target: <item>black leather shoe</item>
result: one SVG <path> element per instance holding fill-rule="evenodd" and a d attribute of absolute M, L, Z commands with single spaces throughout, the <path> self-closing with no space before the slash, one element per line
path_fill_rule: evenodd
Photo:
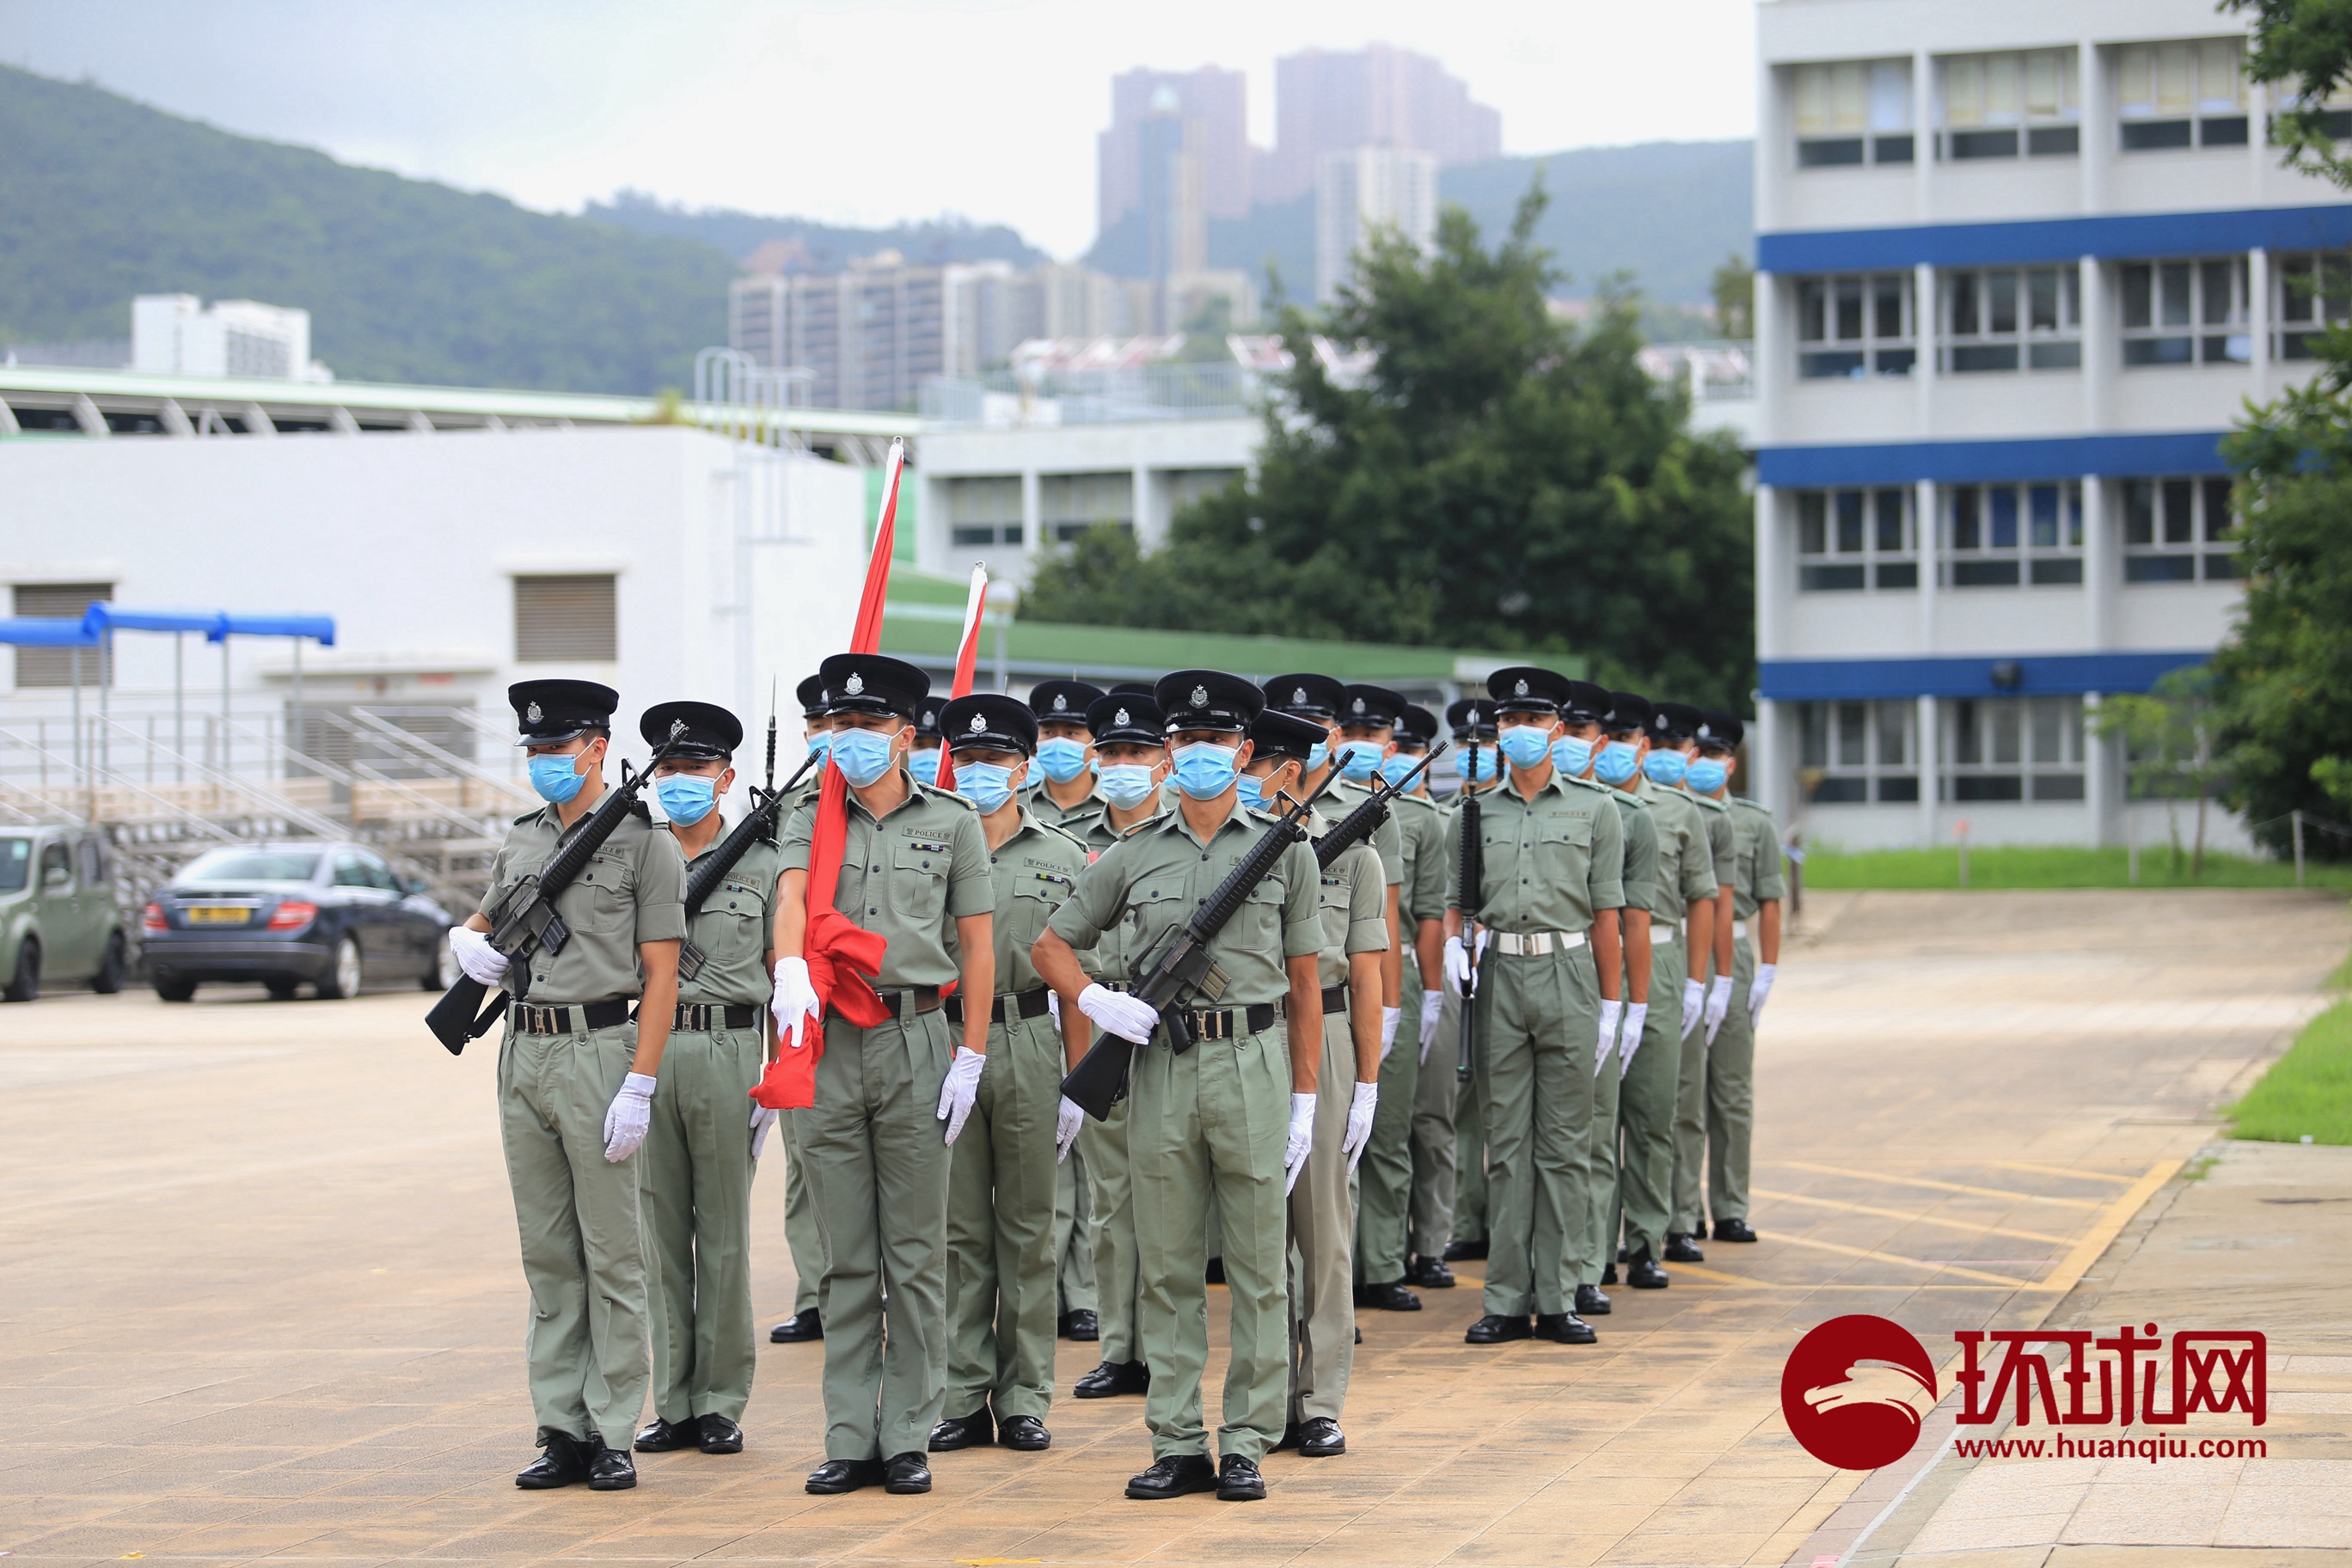
<path fill-rule="evenodd" d="M 1469 1328 L 1465 1334 L 1465 1342 L 1472 1344 L 1493 1344 L 1531 1338 L 1531 1330 L 1527 1317 L 1488 1314 L 1480 1319 Z"/>
<path fill-rule="evenodd" d="M 1057 1331 L 1060 1337 L 1077 1342 L 1096 1342 L 1100 1340 L 1098 1315 L 1092 1310 L 1077 1309 L 1062 1315 L 1058 1321 Z"/>
<path fill-rule="evenodd" d="M 1419 1257 L 1414 1259 L 1405 1277 L 1405 1283 L 1423 1289 L 1452 1289 L 1457 1284 L 1454 1276 L 1443 1261 L 1433 1257 Z"/>
<path fill-rule="evenodd" d="M 1356 1304 L 1360 1307 L 1390 1311 L 1419 1311 L 1423 1307 L 1420 1298 L 1405 1286 L 1402 1280 L 1360 1286 L 1356 1292 Z"/>
<path fill-rule="evenodd" d="M 885 1463 L 884 1489 L 888 1494 L 911 1495 L 928 1493 L 932 1489 L 932 1477 L 924 1455 L 919 1452 L 908 1452 L 890 1457 Z"/>
<path fill-rule="evenodd" d="M 1337 1422 L 1329 1418 L 1315 1417 L 1304 1422 L 1299 1428 L 1298 1452 L 1305 1458 L 1317 1458 L 1339 1456 L 1346 1452 L 1346 1443 L 1343 1432 Z"/>
<path fill-rule="evenodd" d="M 1204 1279 L 1206 1283 L 1212 1285 L 1222 1285 L 1227 1283 L 1222 1256 L 1209 1258 L 1206 1264 Z"/>
<path fill-rule="evenodd" d="M 1575 1311 L 1579 1316 L 1607 1315 L 1612 1310 L 1610 1298 L 1596 1285 L 1579 1285 L 1575 1294 Z"/>
<path fill-rule="evenodd" d="M 1171 1499 L 1218 1488 L 1218 1478 L 1214 1468 L 1205 1453 L 1160 1458 L 1144 1472 L 1131 1478 L 1124 1489 L 1127 1498 L 1146 1500 Z"/>
<path fill-rule="evenodd" d="M 929 1435 L 929 1449 L 937 1452 L 954 1451 L 979 1446 L 989 1446 L 994 1441 L 994 1425 L 988 1410 L 984 1407 L 965 1417 L 943 1419 L 936 1425 Z"/>
<path fill-rule="evenodd" d="M 1706 1258 L 1691 1236 L 1682 1233 L 1667 1232 L 1664 1237 L 1663 1252 L 1664 1261 L 1681 1263 L 1703 1263 Z"/>
<path fill-rule="evenodd" d="M 716 1414 L 707 1414 L 699 1418 L 699 1450 L 705 1454 L 720 1455 L 741 1453 L 744 1444 L 743 1434 L 739 1425 L 730 1419 Z"/>
<path fill-rule="evenodd" d="M 549 1433 L 541 1456 L 516 1476 L 516 1485 L 522 1489 L 551 1489 L 572 1485 L 586 1479 L 586 1449 L 580 1440 L 561 1433 Z"/>
<path fill-rule="evenodd" d="M 1295 1422 L 1290 1422 L 1286 1425 L 1283 1434 L 1275 1446 L 1274 1451 L 1277 1452 L 1295 1449 L 1300 1442 L 1301 1424 Z"/>
<path fill-rule="evenodd" d="M 587 1465 L 588 1484 L 592 1489 L 604 1490 L 632 1489 L 637 1485 L 637 1476 L 628 1450 L 605 1447 L 600 1445 Z"/>
<path fill-rule="evenodd" d="M 1597 1342 L 1597 1333 L 1572 1311 L 1555 1314 L 1537 1314 L 1532 1333 L 1535 1338 L 1567 1344 L 1590 1344 Z"/>
<path fill-rule="evenodd" d="M 1052 1440 L 1048 1430 L 1040 1418 L 1031 1415 L 1016 1415 L 1006 1418 L 1000 1424 L 997 1439 L 1000 1446 L 1018 1451 L 1030 1452 L 1042 1451 L 1049 1447 Z"/>
<path fill-rule="evenodd" d="M 1443 1259 L 1447 1262 L 1465 1260 L 1485 1260 L 1488 1256 L 1488 1244 L 1485 1239 L 1473 1241 L 1450 1241 L 1444 1249 Z"/>
<path fill-rule="evenodd" d="M 1227 1455 L 1223 1458 L 1216 1482 L 1216 1495 L 1221 1501 L 1264 1500 L 1267 1495 L 1265 1484 L 1255 1462 L 1240 1455 Z"/>
<path fill-rule="evenodd" d="M 698 1418 L 692 1417 L 675 1423 L 658 1417 L 635 1435 L 633 1447 L 641 1452 L 669 1452 L 697 1446 L 701 1441 Z"/>
<path fill-rule="evenodd" d="M 1148 1365 L 1139 1361 L 1119 1363 L 1105 1362 L 1077 1380 L 1074 1389 L 1075 1396 L 1083 1399 L 1097 1399 L 1129 1394 L 1140 1395 L 1148 1392 L 1150 1379 Z"/>
<path fill-rule="evenodd" d="M 1602 1286 L 1619 1284 L 1619 1276 L 1616 1264 L 1611 1263 L 1604 1267 L 1600 1281 Z"/>
<path fill-rule="evenodd" d="M 1744 1244 L 1756 1242 L 1759 1237 L 1743 1217 L 1717 1218 L 1713 1230 L 1713 1238 L 1717 1241 Z"/>
<path fill-rule="evenodd" d="M 1646 1247 L 1631 1258 L 1626 1269 L 1626 1283 L 1633 1289 L 1659 1289 L 1668 1288 L 1671 1280 L 1663 1267 L 1650 1256 Z"/>
<path fill-rule="evenodd" d="M 886 1479 L 885 1467 L 881 1459 L 828 1459 L 810 1473 L 805 1481 L 805 1491 L 817 1495 L 834 1495 L 846 1493 L 866 1487 L 883 1484 Z"/>
<path fill-rule="evenodd" d="M 793 1343 L 821 1341 L 824 1335 L 817 1309 L 812 1308 L 797 1313 L 792 1318 L 774 1326 L 771 1331 L 771 1342 Z"/>

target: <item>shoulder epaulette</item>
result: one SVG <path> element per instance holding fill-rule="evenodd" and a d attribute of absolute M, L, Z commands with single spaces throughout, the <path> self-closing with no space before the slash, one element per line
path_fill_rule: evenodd
<path fill-rule="evenodd" d="M 914 789 L 923 795 L 933 798 L 952 803 L 965 809 L 977 813 L 979 809 L 973 801 L 951 790 L 943 789 L 914 780 L 910 781 Z"/>
<path fill-rule="evenodd" d="M 1030 824 L 1045 834 L 1063 838 L 1069 846 L 1076 849 L 1083 855 L 1088 853 L 1088 846 L 1060 825 L 1045 823 L 1033 817 Z"/>
<path fill-rule="evenodd" d="M 520 826 L 528 824 L 539 816 L 544 807 L 533 809 L 512 819 L 512 826 Z"/>

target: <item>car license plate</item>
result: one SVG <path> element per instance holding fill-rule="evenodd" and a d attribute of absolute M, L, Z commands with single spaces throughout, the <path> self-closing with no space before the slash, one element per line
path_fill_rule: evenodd
<path fill-rule="evenodd" d="M 205 924 L 246 924 L 253 911 L 248 907 L 230 905 L 188 905 L 183 910 L 186 922 L 192 925 Z"/>

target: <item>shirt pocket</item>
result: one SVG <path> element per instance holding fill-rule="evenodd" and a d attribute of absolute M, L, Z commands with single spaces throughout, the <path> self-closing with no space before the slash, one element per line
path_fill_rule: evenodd
<path fill-rule="evenodd" d="M 730 882 L 722 884 L 705 902 L 696 918 L 695 940 L 708 958 L 718 962 L 756 958 L 764 951 L 770 936 L 764 901 L 752 889 Z"/>
<path fill-rule="evenodd" d="M 1191 911 L 1184 877 L 1177 875 L 1139 881 L 1132 886 L 1129 896 L 1129 920 L 1125 928 L 1127 943 L 1126 957 L 1131 961 L 1141 957 L 1171 927 L 1181 926 Z"/>
<path fill-rule="evenodd" d="M 940 921 L 944 911 L 951 855 L 944 842 L 924 840 L 899 844 L 893 853 L 889 905 L 898 914 L 923 926 Z"/>
<path fill-rule="evenodd" d="M 635 910 L 634 881 L 628 864 L 617 856 L 601 852 L 594 856 L 572 886 L 577 914 L 572 922 L 580 929 L 602 934 L 629 931 L 633 926 Z"/>
<path fill-rule="evenodd" d="M 1538 827 L 1538 858 L 1540 874 L 1549 882 L 1581 883 L 1590 863 L 1592 832 L 1589 819 L 1572 818 L 1545 822 Z"/>
<path fill-rule="evenodd" d="M 1279 955 L 1284 952 L 1283 921 L 1286 890 L 1279 877 L 1269 875 L 1251 889 L 1238 912 L 1223 930 L 1223 938 L 1225 945 Z"/>
<path fill-rule="evenodd" d="M 1007 935 L 1020 952 L 1025 953 L 1043 934 L 1052 915 L 1069 896 L 1073 886 L 1071 879 L 1061 873 L 1023 870 L 1013 883 L 1008 913 L 1011 928 Z"/>

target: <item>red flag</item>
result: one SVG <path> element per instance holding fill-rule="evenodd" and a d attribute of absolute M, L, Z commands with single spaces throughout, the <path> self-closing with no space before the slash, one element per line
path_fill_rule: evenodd
<path fill-rule="evenodd" d="M 978 637 L 986 600 L 987 578 L 984 566 L 976 563 L 973 567 L 965 618 L 950 693 L 950 700 L 970 694 L 974 687 Z M 939 788 L 952 789 L 954 777 L 951 753 L 943 735 L 937 784 Z"/>

